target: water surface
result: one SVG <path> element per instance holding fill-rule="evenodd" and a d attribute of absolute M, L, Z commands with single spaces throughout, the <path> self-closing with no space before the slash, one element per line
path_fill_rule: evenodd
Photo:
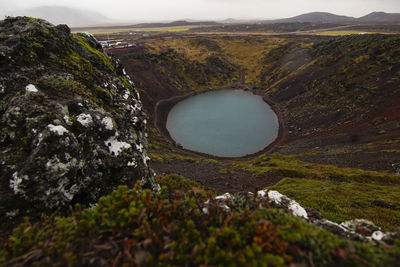
<path fill-rule="evenodd" d="M 252 93 L 240 90 L 224 90 L 205 93 L 191 97 L 180 102 L 173 107 L 168 115 L 166 126 L 172 138 L 178 143 L 187 149 L 223 157 L 239 157 L 258 152 L 274 141 L 278 135 L 279 125 L 277 117 L 269 105 L 264 102 L 260 96 L 253 95 Z"/>

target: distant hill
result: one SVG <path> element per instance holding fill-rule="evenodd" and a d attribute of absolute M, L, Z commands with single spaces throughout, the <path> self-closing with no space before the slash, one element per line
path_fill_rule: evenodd
<path fill-rule="evenodd" d="M 375 22 L 385 23 L 383 22 L 390 23 L 400 23 L 400 13 L 393 13 L 377 12 L 373 12 L 365 16 L 359 18 L 358 21 L 365 22 Z"/>
<path fill-rule="evenodd" d="M 77 9 L 63 6 L 41 6 L 38 7 L 10 12 L 5 15 L 18 16 L 28 16 L 45 19 L 54 24 L 66 24 L 71 27 L 76 26 L 86 26 L 91 25 L 102 24 L 110 22 L 110 19 L 101 14 L 97 12 Z"/>
<path fill-rule="evenodd" d="M 337 15 L 325 12 L 311 12 L 313 13 L 308 13 L 293 17 L 283 19 L 273 20 L 266 20 L 262 23 L 291 23 L 300 22 L 305 23 L 303 22 L 314 23 L 345 23 L 349 22 L 362 23 L 368 22 L 379 23 L 400 23 L 400 13 L 373 12 L 365 16 L 359 18 Z"/>
<path fill-rule="evenodd" d="M 178 20 L 180 21 L 175 21 L 167 23 L 145 23 L 137 24 L 129 26 L 129 27 L 140 28 L 145 28 L 164 27 L 185 26 L 213 26 L 221 24 L 213 21 L 203 21 L 191 22 L 184 20 Z"/>
<path fill-rule="evenodd" d="M 166 27 L 187 26 L 216 26 L 221 25 L 223 24 L 211 21 L 189 22 L 185 20 L 181 20 L 179 21 L 175 21 L 166 23 L 166 22 L 143 23 L 138 24 L 124 25 L 119 25 L 101 26 L 102 29 L 112 29 L 117 27 L 120 29 L 141 28 L 159 28 Z M 96 29 L 100 27 L 75 27 L 72 29 L 82 31 Z"/>
<path fill-rule="evenodd" d="M 289 18 L 276 20 L 268 20 L 263 22 L 266 23 L 288 23 L 301 22 L 322 23 L 335 23 L 352 22 L 356 20 L 354 17 L 350 17 L 337 15 L 325 12 L 312 12 Z"/>

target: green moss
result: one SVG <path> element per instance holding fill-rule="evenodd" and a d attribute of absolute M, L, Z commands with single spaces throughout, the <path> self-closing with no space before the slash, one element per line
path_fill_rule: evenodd
<path fill-rule="evenodd" d="M 96 85 L 93 85 L 93 91 L 96 97 L 102 100 L 103 103 L 110 104 L 112 100 L 112 98 L 110 92 L 108 90 Z M 98 102 L 97 100 L 96 102 Z"/>
<path fill-rule="evenodd" d="M 73 39 L 78 43 L 85 49 L 96 56 L 108 69 L 114 72 L 115 70 L 114 66 L 111 63 L 107 57 L 103 53 L 96 49 L 90 46 L 85 37 L 77 35 L 75 35 L 74 34 Z"/>
<path fill-rule="evenodd" d="M 132 85 L 128 83 L 126 79 L 124 77 L 120 76 L 120 78 L 125 87 L 129 89 L 133 89 Z"/>

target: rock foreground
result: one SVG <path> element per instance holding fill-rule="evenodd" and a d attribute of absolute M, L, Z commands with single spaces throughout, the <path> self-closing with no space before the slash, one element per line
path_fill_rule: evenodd
<path fill-rule="evenodd" d="M 122 67 L 117 61 L 106 56 L 93 36 L 86 34 L 73 35 L 66 25 L 53 26 L 45 21 L 24 17 L 4 19 L 0 24 L 0 217 L 3 223 L 26 215 L 34 216 L 60 209 L 65 212 L 71 204 L 80 203 L 87 207 L 101 196 L 110 193 L 120 184 L 133 185 L 140 179 L 145 188 L 155 189 L 154 174 L 148 166 L 149 159 L 146 154 L 146 117 L 137 91 Z"/>

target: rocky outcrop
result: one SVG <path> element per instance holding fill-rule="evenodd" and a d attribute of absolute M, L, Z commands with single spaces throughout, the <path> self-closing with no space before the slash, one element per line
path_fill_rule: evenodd
<path fill-rule="evenodd" d="M 123 68 L 118 62 L 105 55 L 97 41 L 89 34 L 72 34 L 66 25 L 53 26 L 45 21 L 24 17 L 4 19 L 0 24 L 0 212 L 0 219 L 9 221 L 11 217 L 29 215 L 33 216 L 45 212 L 50 212 L 56 209 L 67 210 L 68 206 L 78 202 L 87 207 L 101 196 L 109 193 L 119 184 L 133 185 L 138 179 L 146 187 L 156 190 L 157 186 L 154 180 L 152 171 L 148 166 L 149 159 L 146 154 L 146 116 L 143 111 L 139 95 Z"/>
<path fill-rule="evenodd" d="M 295 201 L 282 194 L 277 191 L 267 189 L 258 191 L 256 196 L 259 201 L 265 200 L 275 204 L 279 207 L 292 214 L 303 219 L 340 237 L 372 244 L 377 244 L 381 243 L 392 244 L 400 239 L 400 234 L 399 230 L 392 232 L 386 232 L 381 228 L 376 226 L 373 222 L 363 219 L 356 219 L 340 223 L 336 223 L 326 219 L 318 211 L 311 209 L 305 209 Z M 247 200 L 243 201 L 243 194 L 230 195 L 230 193 L 226 193 L 216 197 L 212 200 L 217 202 L 221 208 L 227 211 L 231 211 L 231 206 L 235 203 L 242 202 L 246 204 Z M 208 207 L 210 203 L 209 199 L 205 204 L 202 210 L 204 214 L 209 214 Z M 249 197 L 254 199 L 254 193 L 249 192 L 245 194 L 245 200 Z"/>

